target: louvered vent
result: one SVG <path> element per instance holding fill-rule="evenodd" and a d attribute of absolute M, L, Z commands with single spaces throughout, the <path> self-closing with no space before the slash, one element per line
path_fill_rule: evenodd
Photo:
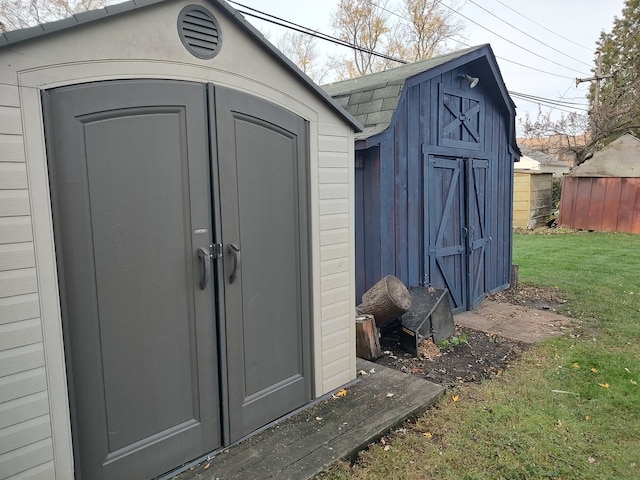
<path fill-rule="evenodd" d="M 221 47 L 222 39 L 221 32 L 217 21 L 211 12 L 199 5 L 188 5 L 182 9 L 178 17 L 178 33 L 183 44 L 188 51 L 195 56 L 202 59 L 211 59 L 218 53 Z"/>

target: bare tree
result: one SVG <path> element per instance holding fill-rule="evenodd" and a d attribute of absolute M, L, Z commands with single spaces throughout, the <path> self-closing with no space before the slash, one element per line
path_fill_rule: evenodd
<path fill-rule="evenodd" d="M 318 58 L 319 57 L 316 39 L 312 36 L 300 32 L 288 31 L 277 37 L 276 46 L 283 53 L 306 74 L 311 78 L 318 83 L 322 81 L 326 74 L 319 65 Z"/>
<path fill-rule="evenodd" d="M 399 65 L 396 60 L 416 61 L 446 52 L 446 41 L 461 34 L 464 24 L 455 21 L 454 14 L 460 0 L 454 0 L 449 8 L 441 0 L 396 0 L 400 6 L 394 7 L 390 5 L 390 0 L 340 0 L 332 16 L 332 24 L 336 34 L 339 38 L 356 46 L 350 59 L 334 59 L 333 66 L 340 77 L 352 77 L 382 70 Z"/>
<path fill-rule="evenodd" d="M 454 11 L 460 5 L 456 2 L 450 5 L 450 9 L 446 7 L 438 0 L 403 0 L 401 16 L 404 20 L 402 24 L 400 40 L 405 47 L 403 58 L 408 60 L 415 61 L 429 58 L 435 55 L 444 53 L 447 40 L 460 34 L 463 29 L 463 24 L 454 18 Z"/>
<path fill-rule="evenodd" d="M 551 118 L 551 112 L 543 113 L 540 108 L 534 120 L 526 113 L 524 119 L 519 121 L 525 138 L 523 143 L 537 150 L 542 151 L 558 159 L 574 163 L 581 163 L 589 154 L 592 148 L 591 137 L 588 132 L 590 120 L 586 114 L 580 114 L 573 112 L 562 114 L 555 120 Z"/>
<path fill-rule="evenodd" d="M 76 13 L 95 9 L 103 7 L 109 3 L 114 3 L 114 0 L 0 0 L 0 33 L 36 25 L 36 24 L 48 22 L 71 16 Z"/>
<path fill-rule="evenodd" d="M 391 13 L 387 8 L 387 0 L 382 0 L 376 4 L 369 0 L 339 0 L 336 10 L 332 13 L 332 24 L 339 38 L 360 48 L 354 49 L 352 59 L 342 61 L 343 65 L 340 68 L 351 76 L 362 75 L 382 70 L 386 63 L 372 53 L 376 51 L 386 52 L 389 42 L 386 36 L 391 30 L 389 18 Z"/>

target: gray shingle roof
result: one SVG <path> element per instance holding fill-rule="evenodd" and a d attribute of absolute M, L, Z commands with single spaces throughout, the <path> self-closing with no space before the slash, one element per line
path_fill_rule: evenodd
<path fill-rule="evenodd" d="M 38 38 L 59 31 L 70 29 L 78 26 L 138 9 L 149 5 L 171 1 L 172 0 L 131 0 L 94 10 L 83 12 L 61 20 L 42 24 L 32 27 L 6 32 L 0 35 L 0 50 L 18 43 Z M 222 9 L 227 14 L 244 30 L 261 44 L 271 56 L 281 63 L 294 75 L 298 77 L 305 84 L 333 110 L 337 113 L 358 132 L 362 130 L 362 125 L 346 110 L 333 99 L 320 87 L 301 71 L 283 54 L 274 46 L 254 27 L 242 15 L 223 0 L 206 0 Z"/>
<path fill-rule="evenodd" d="M 390 125 L 406 80 L 421 73 L 432 69 L 474 51 L 486 47 L 482 45 L 465 49 L 383 71 L 351 79 L 323 85 L 324 90 L 331 96 L 343 107 L 365 126 L 363 132 L 356 135 L 356 139 L 367 138 L 386 130 Z"/>

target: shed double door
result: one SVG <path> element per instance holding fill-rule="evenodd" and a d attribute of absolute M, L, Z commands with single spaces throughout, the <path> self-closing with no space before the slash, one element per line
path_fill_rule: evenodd
<path fill-rule="evenodd" d="M 448 157 L 428 154 L 425 169 L 425 234 L 426 260 L 425 271 L 428 276 L 428 284 L 437 288 L 448 288 L 454 312 L 473 309 L 486 295 L 486 257 L 490 238 L 487 226 L 487 189 L 489 185 L 489 161 L 485 159 Z"/>
<path fill-rule="evenodd" d="M 311 400 L 306 198 L 307 128 L 304 120 L 270 103 L 227 89 L 189 82 L 132 80 L 79 85 L 51 90 L 43 94 L 55 234 L 77 479 L 148 480 L 234 441 Z"/>

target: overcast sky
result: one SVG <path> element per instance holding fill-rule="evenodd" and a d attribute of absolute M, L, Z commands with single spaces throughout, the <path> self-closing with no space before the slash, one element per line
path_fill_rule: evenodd
<path fill-rule="evenodd" d="M 454 49 L 464 48 L 468 45 L 491 44 L 507 88 L 513 92 L 580 104 L 555 108 L 552 113 L 557 117 L 561 110 L 586 109 L 587 103 L 585 96 L 589 83 L 585 82 L 576 87 L 575 79 L 593 76 L 595 43 L 602 30 L 610 31 L 615 17 L 621 15 L 625 0 L 468 0 L 456 14 L 456 19 L 464 23 L 462 44 L 450 43 Z M 331 13 L 335 8 L 338 0 L 239 0 L 239 3 L 325 33 L 334 34 L 330 21 Z M 248 17 L 246 18 L 267 35 L 273 43 L 283 30 L 270 24 Z M 526 112 L 535 117 L 539 105 L 514 96 L 518 116 L 523 117 Z M 319 40 L 318 45 L 325 51 L 350 53 L 344 48 Z M 390 5 L 399 4 L 400 0 L 390 0 Z M 543 111 L 548 111 L 550 107 L 542 105 Z M 242 8 L 232 1 L 231 6 Z"/>

